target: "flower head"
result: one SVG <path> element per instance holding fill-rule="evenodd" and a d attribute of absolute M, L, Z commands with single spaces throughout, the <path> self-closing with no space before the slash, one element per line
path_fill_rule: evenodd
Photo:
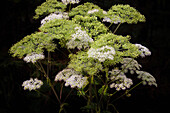
<path fill-rule="evenodd" d="M 79 0 L 62 0 L 63 3 L 67 5 L 68 4 L 70 3 L 71 4 L 79 3 L 81 1 Z"/>
<path fill-rule="evenodd" d="M 124 71 L 126 74 L 128 71 L 129 70 L 131 74 L 133 74 L 137 71 L 141 69 L 139 68 L 143 67 L 139 64 L 138 63 L 137 61 L 131 58 L 123 58 L 123 61 L 121 61 L 122 66 L 121 67 Z"/>
<path fill-rule="evenodd" d="M 27 62 L 27 63 L 30 62 L 34 63 L 38 60 L 43 59 L 46 57 L 42 54 L 31 53 L 30 55 L 26 55 L 26 58 L 25 56 L 23 60 Z"/>
<path fill-rule="evenodd" d="M 82 32 L 81 27 L 75 27 L 76 33 L 72 35 L 72 39 L 67 42 L 66 44 L 68 48 L 73 49 L 76 47 L 80 50 L 81 49 L 84 47 L 85 48 L 89 47 L 89 43 L 92 43 L 93 41 L 93 39 L 89 37 L 89 35 L 85 32 L 87 31 L 83 31 Z"/>
<path fill-rule="evenodd" d="M 156 79 L 149 73 L 144 71 L 137 71 L 138 77 L 138 78 L 143 80 L 143 85 L 146 85 L 147 84 L 151 86 L 152 85 L 156 86 L 157 87 Z"/>
<path fill-rule="evenodd" d="M 75 88 L 76 87 L 81 88 L 85 87 L 88 83 L 88 77 L 84 77 L 80 74 L 72 69 L 65 69 L 63 70 L 56 75 L 55 80 L 56 81 L 61 81 L 61 80 L 65 81 L 65 86 L 69 86 L 70 84 L 71 88 Z"/>
<path fill-rule="evenodd" d="M 24 90 L 27 90 L 28 88 L 29 91 L 39 89 L 43 84 L 43 82 L 42 81 L 37 79 L 38 78 L 32 79 L 34 78 L 30 78 L 30 80 L 28 80 L 24 81 L 22 85 L 24 88 Z"/>
<path fill-rule="evenodd" d="M 111 76 L 110 75 L 110 79 L 114 82 L 110 84 L 110 88 L 116 88 L 117 91 L 124 90 L 127 88 L 130 88 L 131 85 L 133 85 L 132 79 L 126 77 L 126 75 L 122 72 L 120 71 L 122 70 L 114 69 L 113 70 L 109 72 Z"/>
<path fill-rule="evenodd" d="M 145 48 L 147 47 L 140 45 L 142 44 L 135 44 L 139 49 L 140 53 L 141 52 L 140 56 L 143 57 L 152 55 L 151 54 L 151 53 L 148 48 Z"/>
<path fill-rule="evenodd" d="M 97 59 L 101 62 L 103 62 L 108 59 L 113 60 L 114 58 L 115 53 L 115 49 L 112 47 L 105 45 L 107 46 L 104 46 L 100 48 L 94 49 L 95 48 L 90 48 L 88 52 L 88 57 L 93 57 L 91 58 Z"/>
<path fill-rule="evenodd" d="M 113 18 L 105 17 L 104 16 L 103 22 L 107 22 L 116 24 L 120 23 L 124 23 L 124 21 L 118 16 L 114 16 Z"/>
<path fill-rule="evenodd" d="M 99 11 L 98 9 L 92 9 L 94 10 L 90 10 L 86 13 L 91 14 L 92 14 Z"/>
<path fill-rule="evenodd" d="M 41 21 L 41 25 L 43 25 L 47 22 L 51 20 L 58 19 L 68 19 L 69 18 L 68 13 L 64 12 L 55 12 L 57 13 L 53 13 L 49 15 L 42 20 Z"/>

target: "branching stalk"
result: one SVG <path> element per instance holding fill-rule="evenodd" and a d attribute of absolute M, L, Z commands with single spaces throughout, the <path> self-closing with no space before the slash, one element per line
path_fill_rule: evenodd
<path fill-rule="evenodd" d="M 114 31 L 113 34 L 115 34 L 119 27 L 120 27 L 121 23 L 120 22 Z"/>

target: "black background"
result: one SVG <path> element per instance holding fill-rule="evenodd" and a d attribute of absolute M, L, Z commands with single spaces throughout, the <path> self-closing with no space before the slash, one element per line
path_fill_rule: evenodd
<path fill-rule="evenodd" d="M 109 9 L 112 5 L 120 3 L 125 4 L 129 4 L 134 7 L 146 17 L 146 22 L 135 25 L 129 25 L 123 24 L 117 32 L 117 34 L 121 34 L 126 35 L 128 34 L 132 36 L 132 43 L 139 43 L 144 45 L 150 49 L 153 55 L 143 59 L 139 59 L 140 64 L 144 67 L 142 69 L 147 71 L 153 75 L 156 78 L 158 86 L 157 88 L 153 87 L 141 86 L 137 87 L 134 91 L 131 92 L 132 96 L 126 99 L 122 99 L 116 103 L 116 107 L 117 107 L 120 113 L 128 112 L 129 113 L 170 113 L 169 105 L 170 87 L 170 77 L 169 73 L 170 69 L 169 62 L 170 64 L 170 43 L 169 39 L 170 21 L 170 9 L 168 0 L 90 0 L 97 4 L 104 9 Z M 35 13 L 34 12 L 37 6 L 41 4 L 45 0 L 8 0 L 1 2 L 1 6 L 0 37 L 0 99 L 0 113 L 9 113 L 14 112 L 19 113 L 23 112 L 48 113 L 54 111 L 56 113 L 54 105 L 43 99 L 38 96 L 34 96 L 29 92 L 23 90 L 21 85 L 24 80 L 29 79 L 29 74 L 32 73 L 31 69 L 27 64 L 20 60 L 11 57 L 8 52 L 9 48 L 14 44 L 25 36 L 37 31 L 40 24 L 40 20 L 35 20 L 32 18 Z M 72 102 L 72 100 L 69 100 L 71 105 L 82 105 L 82 101 L 77 99 L 77 101 Z M 68 113 L 74 112 L 74 110 L 68 107 Z M 73 106 L 73 108 L 79 109 L 78 106 Z"/>

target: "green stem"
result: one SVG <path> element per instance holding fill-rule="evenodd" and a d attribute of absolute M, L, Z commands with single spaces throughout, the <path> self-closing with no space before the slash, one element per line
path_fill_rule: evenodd
<path fill-rule="evenodd" d="M 53 103 L 58 104 L 56 102 L 47 95 L 46 95 L 43 93 L 37 90 L 35 90 L 36 92 L 45 97 L 50 99 Z"/>
<path fill-rule="evenodd" d="M 50 80 L 47 76 L 47 79 L 49 79 L 48 82 L 49 80 L 49 84 L 54 94 L 58 101 L 60 105 L 62 104 L 54 88 L 54 87 L 51 82 Z"/>
<path fill-rule="evenodd" d="M 61 85 L 60 94 L 60 101 L 62 97 L 62 95 L 63 87 L 64 81 Z"/>
<path fill-rule="evenodd" d="M 48 52 L 48 56 L 47 67 L 47 76 L 48 78 L 51 68 L 51 57 L 50 52 Z"/>
<path fill-rule="evenodd" d="M 115 92 L 109 95 L 110 96 L 112 96 L 118 92 L 119 91 L 115 91 Z"/>
<path fill-rule="evenodd" d="M 42 71 L 43 72 L 45 77 L 47 77 L 47 74 L 44 69 L 40 61 L 39 62 L 40 66 Z"/>
<path fill-rule="evenodd" d="M 69 13 L 71 9 L 71 4 L 70 2 L 69 9 Z"/>
<path fill-rule="evenodd" d="M 103 98 L 105 89 L 108 84 L 107 81 L 108 83 L 108 68 L 105 68 L 106 78 L 104 85 L 105 83 L 105 85 L 102 92 L 99 102 L 99 106 L 101 104 L 102 98 Z"/>
<path fill-rule="evenodd" d="M 109 29 L 113 23 L 110 23 L 109 27 L 107 28 Z"/>
<path fill-rule="evenodd" d="M 120 27 L 121 23 L 120 22 L 114 31 L 113 34 L 115 34 L 119 27 Z"/>
<path fill-rule="evenodd" d="M 112 106 L 116 112 L 117 113 L 119 113 L 115 106 L 113 104 L 109 104 L 109 106 Z"/>
<path fill-rule="evenodd" d="M 41 67 L 36 63 L 34 63 L 34 64 L 39 71 L 43 73 L 44 73 L 41 69 Z"/>
<path fill-rule="evenodd" d="M 92 102 L 92 79 L 94 79 L 90 76 L 89 89 L 89 95 L 88 100 L 88 104 L 89 106 Z M 93 110 L 91 108 L 91 113 L 93 113 Z"/>
<path fill-rule="evenodd" d="M 53 92 L 59 103 L 61 106 L 61 102 L 52 84 L 49 77 L 48 76 L 43 67 L 40 61 L 39 62 L 40 66 L 42 71 L 43 71 L 45 78 L 46 76 L 47 81 L 49 84 Z"/>
<path fill-rule="evenodd" d="M 63 102 L 64 103 L 67 99 L 73 90 L 72 88 L 65 98 Z"/>
<path fill-rule="evenodd" d="M 127 67 L 134 59 L 133 59 L 120 71 L 117 75 L 116 73 L 116 77 L 118 75 L 126 69 Z M 111 80 L 108 84 L 109 84 L 114 81 L 114 80 L 115 79 Z"/>
<path fill-rule="evenodd" d="M 129 90 L 114 100 L 111 102 L 113 102 L 119 99 L 128 93 L 135 88 L 141 84 L 142 84 L 143 81 L 140 82 L 133 87 Z"/>

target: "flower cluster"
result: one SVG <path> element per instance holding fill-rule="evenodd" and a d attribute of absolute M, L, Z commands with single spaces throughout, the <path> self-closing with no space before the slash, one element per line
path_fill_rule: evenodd
<path fill-rule="evenodd" d="M 123 61 L 121 62 L 122 66 L 121 67 L 124 71 L 126 74 L 128 71 L 129 70 L 131 74 L 134 74 L 138 69 L 139 71 L 142 66 L 140 64 L 139 65 L 137 61 L 131 58 L 123 58 Z"/>
<path fill-rule="evenodd" d="M 103 62 L 108 59 L 113 60 L 114 58 L 115 53 L 115 49 L 112 47 L 105 45 L 107 46 L 104 46 L 100 48 L 96 49 L 92 48 L 88 49 L 90 50 L 86 53 L 88 53 L 88 57 L 93 57 L 91 58 L 97 59 L 101 62 Z"/>
<path fill-rule="evenodd" d="M 26 58 L 25 56 L 23 60 L 27 62 L 27 63 L 30 62 L 34 63 L 38 60 L 43 59 L 46 57 L 42 54 L 30 53 L 32 54 L 28 55 L 30 54 L 26 55 Z"/>
<path fill-rule="evenodd" d="M 41 25 L 43 25 L 47 22 L 51 20 L 58 19 L 68 19 L 69 18 L 68 13 L 64 12 L 55 12 L 57 13 L 53 13 L 49 15 L 42 20 L 41 21 Z"/>
<path fill-rule="evenodd" d="M 137 71 L 138 77 L 138 78 L 143 80 L 142 84 L 143 82 L 143 85 L 149 84 L 148 85 L 152 86 L 150 85 L 153 85 L 157 87 L 156 79 L 149 73 L 144 71 Z"/>
<path fill-rule="evenodd" d="M 88 83 L 88 77 L 84 77 L 80 74 L 72 69 L 65 69 L 61 71 L 56 75 L 55 80 L 55 81 L 59 81 L 64 80 L 66 82 L 65 85 L 65 86 L 69 86 L 70 84 L 71 88 L 75 88 L 76 87 L 81 88 L 85 87 Z"/>
<path fill-rule="evenodd" d="M 140 53 L 141 52 L 140 56 L 143 57 L 152 55 L 151 54 L 151 53 L 148 48 L 145 48 L 147 47 L 140 45 L 142 44 L 135 44 L 139 49 Z"/>
<path fill-rule="evenodd" d="M 79 3 L 81 1 L 79 0 L 62 0 L 63 3 L 67 5 L 68 4 L 70 3 L 71 4 Z"/>
<path fill-rule="evenodd" d="M 120 18 L 119 16 L 114 16 L 114 18 L 112 18 L 112 19 L 108 17 L 104 17 L 103 22 L 107 22 L 116 24 L 120 23 L 124 23 L 123 22 Z"/>
<path fill-rule="evenodd" d="M 82 49 L 84 47 L 85 48 L 89 47 L 89 43 L 92 43 L 93 41 L 93 39 L 89 37 L 89 35 L 85 32 L 87 31 L 83 31 L 82 32 L 81 27 L 75 27 L 76 33 L 72 35 L 72 39 L 70 40 L 66 43 L 67 47 L 67 48 L 74 49 L 76 46 L 79 50 Z"/>
<path fill-rule="evenodd" d="M 22 85 L 24 88 L 24 90 L 27 90 L 28 88 L 29 91 L 39 89 L 43 84 L 43 82 L 42 81 L 37 79 L 38 78 L 32 79 L 34 78 L 30 78 L 30 80 L 28 80 L 24 81 Z"/>
<path fill-rule="evenodd" d="M 86 13 L 91 14 L 92 14 L 99 11 L 98 9 L 92 9 L 94 10 L 90 10 Z"/>
<path fill-rule="evenodd" d="M 133 85 L 133 83 L 131 79 L 126 77 L 126 75 L 122 72 L 120 71 L 122 70 L 114 69 L 108 73 L 112 74 L 111 75 L 110 79 L 114 82 L 111 84 L 110 83 L 110 88 L 116 88 L 117 91 L 124 90 L 127 88 L 130 88 L 131 85 Z"/>

